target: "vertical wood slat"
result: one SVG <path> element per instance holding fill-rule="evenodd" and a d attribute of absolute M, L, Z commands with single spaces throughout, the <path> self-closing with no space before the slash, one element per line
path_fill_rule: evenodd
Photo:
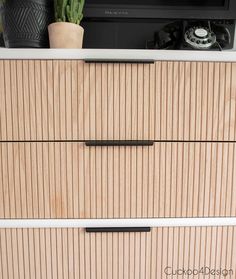
<path fill-rule="evenodd" d="M 236 171 L 236 153 L 235 143 L 157 143 L 149 147 L 88 147 L 83 143 L 0 143 L 0 218 L 114 218 L 191 217 L 236 217 L 236 191 L 234 186 Z"/>
<path fill-rule="evenodd" d="M 52 278 L 65 278 L 70 279 L 75 278 L 125 278 L 147 278 L 147 274 L 151 274 L 151 278 L 164 278 L 170 276 L 184 276 L 187 271 L 191 277 L 194 271 L 196 277 L 202 278 L 215 275 L 209 275 L 209 271 L 219 270 L 221 277 L 235 278 L 236 264 L 235 227 L 183 228 L 153 228 L 151 233 L 110 233 L 88 234 L 82 229 L 4 229 L 0 229 L 0 269 L 2 278 L 11 279 L 23 279 Z"/>
<path fill-rule="evenodd" d="M 0 140 L 5 141 L 77 140 L 96 139 L 127 139 L 135 140 L 139 139 L 193 141 L 235 141 L 235 128 L 236 118 L 235 113 L 236 93 L 236 86 L 234 77 L 236 72 L 236 63 L 190 62 L 158 62 L 149 65 L 141 64 L 135 65 L 127 63 L 117 64 L 95 63 L 85 63 L 81 61 L 34 60 L 0 61 Z"/>

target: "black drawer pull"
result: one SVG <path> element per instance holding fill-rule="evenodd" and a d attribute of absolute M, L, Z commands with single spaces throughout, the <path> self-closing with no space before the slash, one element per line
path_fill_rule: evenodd
<path fill-rule="evenodd" d="M 130 232 L 150 232 L 151 230 L 151 228 L 149 227 L 117 227 L 119 228 L 113 227 L 107 227 L 105 228 L 86 228 L 86 232 L 89 233 L 113 233 Z"/>
<path fill-rule="evenodd" d="M 139 60 L 123 59 L 112 60 L 110 59 L 106 60 L 102 59 L 87 59 L 86 58 L 85 63 L 98 64 L 96 63 L 115 64 L 153 64 L 156 62 L 153 60 L 148 59 L 144 60 L 138 59 Z"/>
<path fill-rule="evenodd" d="M 152 146 L 154 145 L 154 141 L 147 140 L 139 141 L 131 141 L 133 140 L 128 141 L 124 141 L 114 140 L 116 141 L 108 140 L 90 140 L 92 141 L 87 141 L 85 142 L 86 146 L 91 146 L 89 147 L 98 146 L 133 146 Z"/>

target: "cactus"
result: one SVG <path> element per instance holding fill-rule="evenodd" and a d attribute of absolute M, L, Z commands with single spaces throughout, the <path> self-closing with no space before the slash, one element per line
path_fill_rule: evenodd
<path fill-rule="evenodd" d="M 70 22 L 79 25 L 83 17 L 83 11 L 85 0 L 54 0 L 55 12 L 55 20 L 58 22 Z"/>
<path fill-rule="evenodd" d="M 69 0 L 68 3 L 66 10 L 67 18 L 69 22 L 74 23 L 79 25 L 83 17 L 83 10 L 85 1 L 83 0 Z"/>
<path fill-rule="evenodd" d="M 58 22 L 64 22 L 68 21 L 66 19 L 66 9 L 68 1 L 69 0 L 54 0 L 55 16 L 55 21 Z"/>

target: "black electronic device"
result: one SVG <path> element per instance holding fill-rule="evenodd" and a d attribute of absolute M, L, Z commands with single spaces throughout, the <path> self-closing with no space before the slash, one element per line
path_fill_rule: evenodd
<path fill-rule="evenodd" d="M 140 49 L 186 49 L 209 50 L 221 50 L 232 49 L 234 44 L 236 12 L 236 0 L 148 0 L 144 1 L 136 0 L 105 0 L 99 1 L 91 0 L 87 0 L 85 5 L 84 18 L 82 25 L 85 29 L 84 48 Z"/>
<path fill-rule="evenodd" d="M 92 18 L 144 18 L 158 19 L 162 18 L 195 19 L 236 19 L 236 0 L 144 0 L 99 0 L 101 1 L 93 0 L 86 0 L 85 13 L 85 17 Z"/>
<path fill-rule="evenodd" d="M 197 21 L 187 20 L 181 21 L 176 21 L 170 24 L 168 24 L 156 32 L 155 32 L 153 40 L 147 42 L 146 48 L 151 49 L 184 49 L 188 50 L 192 49 L 197 50 L 220 50 L 229 49 L 233 47 L 234 37 L 234 33 L 235 25 L 228 22 L 220 21 L 201 20 Z"/>

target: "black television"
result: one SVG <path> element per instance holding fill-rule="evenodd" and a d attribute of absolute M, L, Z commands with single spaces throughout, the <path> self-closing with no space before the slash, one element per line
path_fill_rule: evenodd
<path fill-rule="evenodd" d="M 236 0 L 100 0 L 102 1 L 94 0 L 86 0 L 86 3 L 84 12 L 85 18 L 105 18 L 109 19 L 116 18 L 126 18 L 161 19 L 163 18 L 182 19 L 236 19 Z"/>

